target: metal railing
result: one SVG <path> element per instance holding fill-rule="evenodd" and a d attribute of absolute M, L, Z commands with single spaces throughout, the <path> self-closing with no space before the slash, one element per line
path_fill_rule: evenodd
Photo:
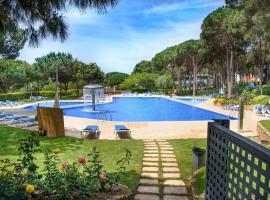
<path fill-rule="evenodd" d="M 206 172 L 206 181 L 205 200 L 225 200 L 229 199 L 242 200 L 242 199 L 249 200 L 266 200 L 270 199 L 270 150 L 236 133 L 214 122 L 209 122 L 208 125 L 207 151 Z"/>

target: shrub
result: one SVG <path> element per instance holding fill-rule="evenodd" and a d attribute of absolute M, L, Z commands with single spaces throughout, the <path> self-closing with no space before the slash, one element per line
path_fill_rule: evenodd
<path fill-rule="evenodd" d="M 0 195 L 2 200 L 13 199 L 89 199 L 93 194 L 97 192 L 111 189 L 114 185 L 118 185 L 121 179 L 125 174 L 126 167 L 129 163 L 131 159 L 131 153 L 127 148 L 125 156 L 117 162 L 118 167 L 117 172 L 113 173 L 106 172 L 100 158 L 99 154 L 95 146 L 87 158 L 81 157 L 78 160 L 71 163 L 66 162 L 61 163 L 59 156 L 61 153 L 61 149 L 56 149 L 50 152 L 47 149 L 44 153 L 44 168 L 41 173 L 36 170 L 40 167 L 35 164 L 35 152 L 40 151 L 38 137 L 34 135 L 29 135 L 20 140 L 20 146 L 18 150 L 22 156 L 15 164 L 9 160 L 0 160 Z"/>
<path fill-rule="evenodd" d="M 31 95 L 31 93 L 27 92 L 23 93 L 8 93 L 0 94 L 0 100 L 18 100 L 29 99 Z M 42 91 L 38 92 L 32 92 L 32 96 L 43 96 L 47 97 L 52 98 L 55 96 L 55 91 Z M 77 90 L 73 89 L 69 90 L 67 92 L 68 97 L 69 96 L 77 96 Z M 65 91 L 61 91 L 60 95 L 63 96 L 65 96 Z M 82 95 L 82 90 L 80 90 L 80 95 Z"/>
<path fill-rule="evenodd" d="M 269 104 L 270 98 L 269 96 L 265 95 L 259 95 L 261 96 L 254 97 L 251 102 L 252 102 L 253 105 L 260 104 L 261 105 L 265 105 Z"/>

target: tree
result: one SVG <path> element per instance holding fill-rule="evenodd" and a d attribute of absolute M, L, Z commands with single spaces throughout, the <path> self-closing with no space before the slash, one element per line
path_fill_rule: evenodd
<path fill-rule="evenodd" d="M 88 83 L 95 84 L 99 84 L 104 82 L 105 77 L 104 73 L 96 63 L 92 63 L 88 64 L 84 64 L 78 65 L 78 67 L 75 75 L 77 80 L 82 80 L 84 84 L 90 84 Z"/>
<path fill-rule="evenodd" d="M 129 75 L 124 73 L 116 72 L 110 72 L 112 73 L 107 73 L 105 77 L 106 81 L 107 84 L 111 87 L 117 87 L 127 79 Z"/>
<path fill-rule="evenodd" d="M 141 89 L 148 90 L 156 88 L 156 84 L 155 83 L 158 77 L 160 77 L 156 74 L 152 73 L 135 73 L 137 74 L 133 74 L 126 79 L 120 86 L 121 88 L 126 89 Z"/>
<path fill-rule="evenodd" d="M 68 29 L 63 17 L 62 13 L 69 7 L 74 7 L 84 11 L 88 8 L 92 8 L 96 9 L 100 12 L 106 12 L 106 8 L 109 6 L 113 7 L 117 4 L 117 0 L 74 0 L 61 0 L 57 1 L 53 0 L 40 1 L 26 0 L 19 0 L 15 1 L 11 0 L 0 0 L 0 33 L 6 35 L 6 33 L 10 31 L 11 27 L 22 28 L 25 32 L 30 45 L 34 45 L 35 46 L 39 45 L 40 40 L 46 38 L 50 36 L 54 39 L 59 39 L 63 42 L 68 36 Z"/>
<path fill-rule="evenodd" d="M 243 35 L 244 31 L 244 23 L 242 14 L 239 9 L 235 9 L 227 7 L 221 7 L 206 17 L 202 25 L 202 32 L 201 37 L 206 41 L 208 45 L 217 45 L 221 48 L 225 48 L 226 50 L 227 81 L 228 97 L 231 97 L 233 94 L 233 86 L 235 82 L 235 74 L 236 70 L 235 65 L 235 60 L 237 52 L 241 51 L 244 45 Z M 215 42 L 212 41 L 215 40 Z"/>
<path fill-rule="evenodd" d="M 140 73 L 144 72 L 149 73 L 153 73 L 154 71 L 155 70 L 151 61 L 146 61 L 144 60 L 142 61 L 135 66 L 133 72 L 131 73 Z"/>
<path fill-rule="evenodd" d="M 173 86 L 173 80 L 170 74 L 167 74 L 159 76 L 157 80 L 156 79 L 156 84 L 158 88 L 162 88 L 163 89 L 163 93 L 166 94 L 166 89 L 167 89 Z"/>
<path fill-rule="evenodd" d="M 249 54 L 249 58 L 255 63 L 257 73 L 259 77 L 259 82 L 262 94 L 263 69 L 267 62 L 267 56 L 269 55 L 270 41 L 270 13 L 269 15 L 270 9 L 269 2 L 262 0 L 263 1 L 251 0 L 246 0 L 242 2 L 243 4 L 243 11 L 245 18 L 247 26 L 245 32 L 245 37 L 249 43 L 250 50 Z"/>
<path fill-rule="evenodd" d="M 17 58 L 19 56 L 19 52 L 23 47 L 26 41 L 25 33 L 26 32 L 21 29 L 18 30 L 16 27 L 13 27 L 8 30 L 4 31 L 0 31 L 0 57 L 4 58 L 13 59 Z"/>
<path fill-rule="evenodd" d="M 38 58 L 36 58 L 36 62 L 35 64 L 39 71 L 43 73 L 43 80 L 48 80 L 48 76 L 51 80 L 55 81 L 56 75 L 57 72 L 58 74 L 60 84 L 61 82 L 64 86 L 64 87 L 66 95 L 67 95 L 68 86 L 69 82 L 73 80 L 74 68 L 74 60 L 71 54 L 61 53 L 53 53 L 53 52 L 45 56 Z M 60 87 L 61 89 L 61 84 Z"/>
<path fill-rule="evenodd" d="M 182 53 L 185 55 L 186 59 L 186 65 L 191 68 L 191 69 L 193 76 L 193 97 L 195 97 L 197 88 L 197 78 L 198 72 L 202 66 L 204 61 L 204 58 L 205 48 L 202 40 L 189 40 L 187 41 L 182 43 L 181 48 Z"/>
<path fill-rule="evenodd" d="M 30 67 L 30 66 L 28 63 L 20 61 L 16 61 L 7 59 L 0 59 L 0 90 L 5 93 L 6 93 L 10 90 L 14 90 L 14 89 L 22 87 L 24 83 L 25 83 L 27 78 L 26 75 L 26 69 Z"/>

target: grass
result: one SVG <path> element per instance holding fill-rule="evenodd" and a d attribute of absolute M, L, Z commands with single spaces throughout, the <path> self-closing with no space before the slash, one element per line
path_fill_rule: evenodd
<path fill-rule="evenodd" d="M 72 162 L 77 161 L 78 157 L 82 156 L 86 157 L 88 153 L 92 151 L 93 146 L 96 146 L 98 151 L 100 152 L 100 158 L 106 170 L 111 172 L 115 172 L 117 168 L 116 161 L 123 157 L 125 153 L 124 149 L 129 148 L 132 152 L 132 160 L 130 164 L 127 169 L 127 175 L 121 183 L 126 185 L 134 191 L 137 187 L 140 175 L 143 152 L 143 142 L 138 140 L 120 140 L 116 141 L 102 140 L 94 140 L 80 139 L 68 137 L 52 138 L 45 137 L 41 137 L 41 150 L 47 149 L 52 150 L 58 147 L 61 151 L 60 158 L 62 162 L 67 161 Z M 17 150 L 18 146 L 19 146 L 18 139 L 22 138 L 25 135 L 30 133 L 30 131 L 10 127 L 0 126 L 0 159 L 3 159 L 7 158 L 11 160 L 16 161 L 19 157 Z M 36 156 L 37 160 L 36 163 L 42 166 L 43 160 L 43 153 L 37 153 Z"/>
<path fill-rule="evenodd" d="M 206 149 L 206 139 L 182 139 L 178 140 L 171 140 L 169 141 L 173 148 L 175 153 L 178 164 L 180 168 L 180 170 L 181 176 L 183 180 L 187 180 L 192 174 L 192 149 L 194 146 Z"/>
<path fill-rule="evenodd" d="M 125 152 L 124 149 L 129 148 L 132 152 L 132 160 L 127 169 L 127 176 L 122 180 L 122 184 L 126 185 L 135 191 L 138 185 L 141 168 L 143 153 L 143 142 L 139 140 L 94 140 L 80 139 L 69 137 L 51 138 L 45 137 L 41 137 L 41 150 L 49 149 L 50 151 L 58 147 L 61 151 L 60 158 L 62 162 L 67 161 L 72 162 L 77 160 L 81 156 L 87 156 L 95 145 L 100 153 L 100 157 L 107 171 L 114 172 L 117 168 L 116 161 L 123 157 Z M 177 140 L 169 140 L 170 144 L 173 146 L 180 169 L 182 179 L 186 181 L 192 174 L 192 150 L 193 146 L 204 148 L 206 148 L 206 139 L 179 139 Z M 19 144 L 17 140 L 30 133 L 30 131 L 14 128 L 4 126 L 0 126 L 0 159 L 4 159 L 7 158 L 11 160 L 16 161 L 19 157 L 17 150 Z M 43 160 L 43 153 L 37 153 L 37 164 L 42 166 Z"/>
<path fill-rule="evenodd" d="M 267 132 L 270 132 L 270 120 L 264 120 L 260 121 L 260 122 L 264 128 L 265 128 L 269 131 Z"/>
<path fill-rule="evenodd" d="M 205 185 L 206 171 L 206 167 L 203 167 L 196 171 L 195 177 L 196 181 L 195 186 L 196 192 L 195 190 L 196 194 L 201 194 L 203 193 L 205 189 Z"/>

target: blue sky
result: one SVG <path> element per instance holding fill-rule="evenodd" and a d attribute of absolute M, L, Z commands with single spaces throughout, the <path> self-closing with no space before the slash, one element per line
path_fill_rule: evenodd
<path fill-rule="evenodd" d="M 19 59 L 25 60 L 30 63 L 33 63 L 35 58 L 45 55 L 50 52 L 54 51 L 67 52 L 71 53 L 74 57 L 87 63 L 92 62 L 96 62 L 105 72 L 118 71 L 130 73 L 136 64 L 142 60 L 149 60 L 157 53 L 170 46 L 178 44 L 186 40 L 199 38 L 200 32 L 200 26 L 205 16 L 224 4 L 224 0 L 120 0 L 118 5 L 114 8 L 108 10 L 107 14 L 99 14 L 94 10 L 88 10 L 82 13 L 74 9 L 67 10 L 64 14 L 65 20 L 69 27 L 69 38 L 63 43 L 49 39 L 42 41 L 40 48 L 34 48 L 26 46 L 22 51 Z"/>

